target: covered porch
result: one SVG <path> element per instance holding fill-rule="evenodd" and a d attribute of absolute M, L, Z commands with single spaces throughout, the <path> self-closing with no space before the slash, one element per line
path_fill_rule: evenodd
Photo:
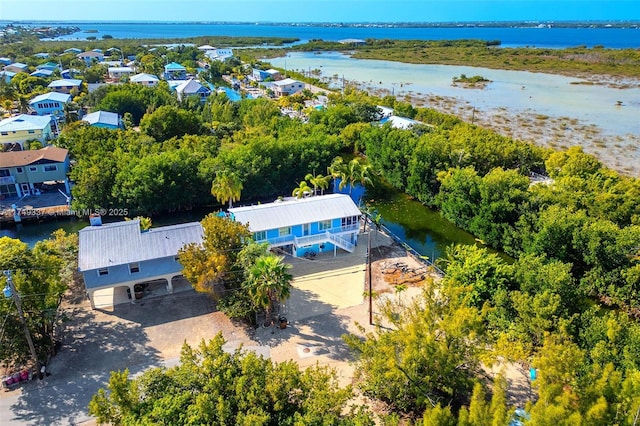
<path fill-rule="evenodd" d="M 162 296 L 173 293 L 192 289 L 191 284 L 179 273 L 169 273 L 143 279 L 122 282 L 95 288 L 87 289 L 87 293 L 92 309 L 102 309 L 125 303 L 130 303 L 134 304 L 138 301 L 150 298 Z"/>

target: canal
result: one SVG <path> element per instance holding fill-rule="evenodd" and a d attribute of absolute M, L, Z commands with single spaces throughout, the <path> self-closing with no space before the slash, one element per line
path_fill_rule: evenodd
<path fill-rule="evenodd" d="M 380 213 L 384 225 L 401 240 L 405 242 L 419 253 L 433 260 L 445 255 L 446 247 L 452 244 L 476 244 L 475 238 L 470 234 L 459 228 L 441 216 L 439 212 L 428 208 L 401 192 L 384 183 L 377 183 L 375 187 L 369 188 L 365 197 L 366 204 Z M 28 223 L 21 225 L 4 226 L 0 231 L 0 236 L 7 236 L 21 240 L 32 246 L 38 241 L 48 238 L 52 232 L 60 228 L 70 233 L 77 232 L 89 224 L 87 221 L 73 217 L 64 217 L 56 220 L 37 223 Z M 183 212 L 167 214 L 153 217 L 153 226 L 161 226 L 202 220 L 212 209 L 212 207 Z M 103 222 L 110 222 L 109 218 L 105 217 Z"/>

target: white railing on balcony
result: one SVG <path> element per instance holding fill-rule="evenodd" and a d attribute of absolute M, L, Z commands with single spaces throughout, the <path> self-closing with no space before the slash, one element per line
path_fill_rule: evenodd
<path fill-rule="evenodd" d="M 286 245 L 294 242 L 295 240 L 295 236 L 293 235 L 284 235 L 286 236 L 282 236 L 270 239 L 267 240 L 272 247 Z"/>
<path fill-rule="evenodd" d="M 355 248 L 355 245 L 341 237 L 335 234 L 328 234 L 329 238 L 329 240 L 337 246 L 349 252 L 353 252 Z"/>
<path fill-rule="evenodd" d="M 4 185 L 15 184 L 15 177 L 13 176 L 2 176 L 4 177 L 0 177 L 0 185 Z"/>

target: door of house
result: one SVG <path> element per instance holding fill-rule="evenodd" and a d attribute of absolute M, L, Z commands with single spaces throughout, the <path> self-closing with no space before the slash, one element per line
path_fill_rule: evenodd
<path fill-rule="evenodd" d="M 306 236 L 310 234 L 310 225 L 311 224 L 307 223 L 303 225 L 303 235 Z"/>
<path fill-rule="evenodd" d="M 24 195 L 30 195 L 30 188 L 28 183 L 20 183 L 21 191 L 23 194 Z"/>

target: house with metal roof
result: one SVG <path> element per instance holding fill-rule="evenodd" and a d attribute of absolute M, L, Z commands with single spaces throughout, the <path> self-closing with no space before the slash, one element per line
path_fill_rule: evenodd
<path fill-rule="evenodd" d="M 39 95 L 30 100 L 29 103 L 30 107 L 35 111 L 37 115 L 42 116 L 51 114 L 59 117 L 64 115 L 64 108 L 67 103 L 71 101 L 71 95 L 63 93 L 54 92 L 50 92 L 45 94 Z"/>
<path fill-rule="evenodd" d="M 16 73 L 23 72 L 27 72 L 28 70 L 28 65 L 23 63 L 15 62 L 17 63 L 12 63 L 4 67 L 4 71 L 10 71 Z"/>
<path fill-rule="evenodd" d="M 3 70 L 4 71 L 0 71 L 0 77 L 4 79 L 6 83 L 9 83 L 11 80 L 16 74 L 15 72 Z"/>
<path fill-rule="evenodd" d="M 206 51 L 205 54 L 206 57 L 213 61 L 224 61 L 229 58 L 233 57 L 233 50 L 229 48 L 214 48 L 216 49 Z"/>
<path fill-rule="evenodd" d="M 102 224 L 101 220 L 92 217 L 92 225 L 79 231 L 78 269 L 83 275 L 86 288 L 92 308 L 100 307 L 103 303 L 95 298 L 97 291 L 107 289 L 128 291 L 129 295 L 135 295 L 136 285 L 158 280 L 166 281 L 166 293 L 173 293 L 173 280 L 182 275 L 183 268 L 177 258 L 179 250 L 188 244 L 202 244 L 204 232 L 200 223 L 196 222 L 153 228 L 145 231 L 141 229 L 139 220 Z"/>
<path fill-rule="evenodd" d="M 186 68 L 180 64 L 175 62 L 172 62 L 164 66 L 164 78 L 167 80 L 182 80 L 186 79 Z"/>
<path fill-rule="evenodd" d="M 99 52 L 94 50 L 90 51 L 88 51 L 80 53 L 76 55 L 77 58 L 82 60 L 89 66 L 90 66 L 94 63 L 98 62 L 102 62 L 104 59 L 104 55 L 100 50 Z"/>
<path fill-rule="evenodd" d="M 8 65 L 12 63 L 12 60 L 10 58 L 6 57 L 0 57 L 0 64 L 3 65 Z"/>
<path fill-rule="evenodd" d="M 63 51 L 63 53 L 75 53 L 77 54 L 82 52 L 82 50 L 81 49 L 72 47 L 73 48 L 69 48 Z"/>
<path fill-rule="evenodd" d="M 59 64 L 52 62 L 47 62 L 36 66 L 36 69 L 39 70 L 43 69 L 53 71 L 60 68 Z"/>
<path fill-rule="evenodd" d="M 140 73 L 131 77 L 129 81 L 146 87 L 155 87 L 159 82 L 159 78 L 154 75 L 145 73 Z"/>
<path fill-rule="evenodd" d="M 247 223 L 255 241 L 268 243 L 270 248 L 277 248 L 291 255 L 299 257 L 311 254 L 333 251 L 334 256 L 339 248 L 352 253 L 357 243 L 360 226 L 360 211 L 349 195 L 341 194 L 331 194 L 298 199 L 291 199 L 269 203 L 242 207 L 231 208 L 227 211 L 236 222 Z"/>
<path fill-rule="evenodd" d="M 52 121 L 51 116 L 39 116 L 22 114 L 17 116 L 11 117 L 0 121 L 0 143 L 4 145 L 7 150 L 24 150 L 26 141 L 36 140 L 40 141 L 43 145 L 47 145 L 48 141 L 52 139 L 53 135 L 51 124 Z"/>
<path fill-rule="evenodd" d="M 304 89 L 305 85 L 304 83 L 290 78 L 287 78 L 282 80 L 273 82 L 271 85 L 271 88 L 276 96 L 286 96 L 291 95 L 300 91 Z"/>
<path fill-rule="evenodd" d="M 98 111 L 85 115 L 82 119 L 82 121 L 87 122 L 91 126 L 110 129 L 123 129 L 124 127 L 120 116 L 116 113 L 105 111 Z"/>
<path fill-rule="evenodd" d="M 52 76 L 53 75 L 53 71 L 45 69 L 37 69 L 37 70 L 31 73 L 30 75 L 36 77 L 48 78 Z"/>
<path fill-rule="evenodd" d="M 405 117 L 395 116 L 396 115 L 391 115 L 384 118 L 380 121 L 380 124 L 386 124 L 388 123 L 391 127 L 399 129 L 409 129 L 417 124 L 424 124 L 422 122 Z M 431 127 L 431 125 L 427 125 Z"/>
<path fill-rule="evenodd" d="M 176 93 L 179 101 L 183 101 L 185 99 L 190 96 L 196 96 L 200 97 L 201 102 L 205 102 L 207 97 L 211 94 L 211 90 L 201 84 L 196 80 L 190 79 L 183 82 L 175 88 Z"/>
<path fill-rule="evenodd" d="M 47 87 L 57 92 L 62 93 L 70 94 L 73 89 L 80 90 L 82 82 L 82 80 L 76 79 L 58 79 L 60 80 L 55 80 L 48 85 Z"/>
<path fill-rule="evenodd" d="M 37 193 L 38 186 L 45 182 L 55 181 L 64 183 L 66 192 L 71 193 L 67 176 L 69 169 L 69 159 L 68 150 L 52 146 L 48 146 L 41 149 L 35 150 L 0 152 L 0 194 L 4 197 L 20 197 Z"/>
<path fill-rule="evenodd" d="M 132 75 L 135 71 L 132 67 L 109 67 L 108 70 L 108 74 L 109 78 L 118 80 L 118 79 Z"/>
<path fill-rule="evenodd" d="M 48 58 L 50 56 L 49 53 L 45 52 L 40 52 L 33 55 L 33 56 L 37 58 L 44 59 Z"/>

